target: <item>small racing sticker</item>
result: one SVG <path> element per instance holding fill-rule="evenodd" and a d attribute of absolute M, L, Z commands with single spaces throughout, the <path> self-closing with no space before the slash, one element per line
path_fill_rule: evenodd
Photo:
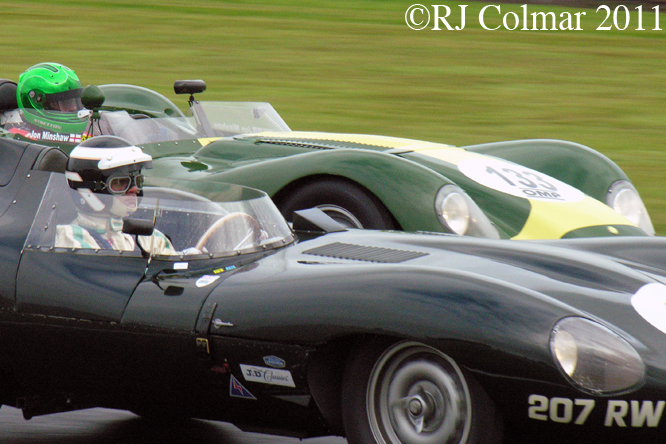
<path fill-rule="evenodd" d="M 666 333 L 666 285 L 655 283 L 650 283 L 643 286 L 632 296 L 631 301 L 633 307 L 646 321 L 664 333 Z"/>
<path fill-rule="evenodd" d="M 283 359 L 273 355 L 269 356 L 264 356 L 263 359 L 265 364 L 271 367 L 276 368 L 283 368 L 286 366 L 286 362 Z"/>
<path fill-rule="evenodd" d="M 213 272 L 213 273 L 218 274 L 224 273 L 225 272 L 235 270 L 237 267 L 234 265 L 230 265 L 232 266 L 227 266 L 222 268 L 216 269 Z"/>
<path fill-rule="evenodd" d="M 256 400 L 256 397 L 251 394 L 233 375 L 230 375 L 230 396 L 248 399 Z"/>
<path fill-rule="evenodd" d="M 246 381 L 291 387 L 296 387 L 290 372 L 286 370 L 280 370 L 278 369 L 241 364 L 240 366 Z"/>
<path fill-rule="evenodd" d="M 560 202 L 576 202 L 584 199 L 584 194 L 579 190 L 573 187 L 547 175 L 523 166 L 498 160 L 483 158 L 474 158 L 461 161 L 458 165 L 459 170 L 467 177 L 491 189 L 522 198 Z"/>

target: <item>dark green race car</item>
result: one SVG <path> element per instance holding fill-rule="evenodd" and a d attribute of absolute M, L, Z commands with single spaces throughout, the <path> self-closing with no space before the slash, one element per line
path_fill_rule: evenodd
<path fill-rule="evenodd" d="M 611 443 L 661 443 L 666 436 L 666 283 L 665 238 L 624 236 L 532 241 L 510 241 L 451 235 L 348 229 L 316 209 L 298 212 L 291 228 L 265 193 L 233 185 L 152 176 L 122 227 L 124 234 L 147 238 L 141 250 L 61 244 L 59 234 L 71 232 L 90 190 L 70 188 L 66 154 L 55 148 L 0 137 L 0 375 L 0 403 L 22 409 L 25 417 L 96 407 L 122 409 L 159 420 L 199 418 L 233 423 L 242 429 L 300 437 L 344 435 L 350 444 Z M 96 194 L 103 208 L 109 208 L 124 195 Z M 160 250 L 152 238 L 168 236 L 177 251 Z"/>
<path fill-rule="evenodd" d="M 154 176 L 241 184 L 266 191 L 289 221 L 294 210 L 317 207 L 346 226 L 379 229 L 441 232 L 490 238 L 545 239 L 600 236 L 653 235 L 654 230 L 648 214 L 637 192 L 624 172 L 608 158 L 583 145 L 555 140 L 527 140 L 458 147 L 420 141 L 380 136 L 292 131 L 268 103 L 199 102 L 192 96 L 206 90 L 203 81 L 178 81 L 174 87 L 176 94 L 189 94 L 189 110 L 184 114 L 171 100 L 153 91 L 132 85 L 105 85 L 87 88 L 82 101 L 90 110 L 79 110 L 80 133 L 62 133 L 52 130 L 32 127 L 21 118 L 22 111 L 13 109 L 13 82 L 0 80 L 1 107 L 7 108 L 0 118 L 4 136 L 59 146 L 67 152 L 81 140 L 96 134 L 109 134 L 119 136 L 140 147 L 154 158 Z"/>

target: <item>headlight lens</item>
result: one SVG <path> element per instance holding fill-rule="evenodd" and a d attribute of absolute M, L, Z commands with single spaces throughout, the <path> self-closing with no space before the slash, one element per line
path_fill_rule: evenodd
<path fill-rule="evenodd" d="M 470 212 L 466 201 L 461 194 L 454 192 L 446 195 L 443 199 L 440 207 L 441 209 L 441 217 L 452 231 L 459 234 L 463 234 L 468 230 L 470 219 Z"/>
<path fill-rule="evenodd" d="M 621 180 L 613 183 L 609 189 L 607 194 L 606 201 L 609 206 L 645 231 L 649 235 L 654 235 L 655 231 L 648 213 L 637 191 L 629 181 Z"/>
<path fill-rule="evenodd" d="M 442 187 L 438 192 L 435 199 L 435 210 L 439 220 L 443 227 L 454 234 L 499 239 L 499 234 L 496 229 L 477 205 L 461 188 L 456 185 L 450 184 Z"/>
<path fill-rule="evenodd" d="M 553 356 L 559 368 L 573 384 L 582 390 L 592 394 L 606 394 L 622 392 L 635 387 L 643 381 L 645 370 L 644 363 L 634 348 L 625 340 L 607 328 L 597 323 L 584 318 L 568 317 L 559 321 L 552 331 L 550 345 Z"/>

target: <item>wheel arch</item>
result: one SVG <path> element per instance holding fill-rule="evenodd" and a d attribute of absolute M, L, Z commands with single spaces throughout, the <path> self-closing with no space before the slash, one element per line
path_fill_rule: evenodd
<path fill-rule="evenodd" d="M 404 276 L 394 272 L 371 284 L 377 293 L 386 295 L 381 300 L 391 300 L 391 311 L 401 312 L 400 316 L 386 318 L 385 313 L 378 304 L 345 306 L 345 311 L 354 313 L 355 322 L 346 326 L 357 331 L 351 334 L 330 339 L 319 337 L 320 344 L 308 364 L 307 377 L 311 393 L 327 423 L 336 433 L 340 433 L 342 426 L 341 388 L 347 364 L 360 346 L 372 340 L 385 341 L 387 345 L 404 340 L 415 341 L 434 348 L 451 357 L 461 367 L 475 375 L 480 374 L 546 380 L 550 383 L 561 383 L 561 375 L 555 367 L 548 347 L 551 329 L 557 320 L 576 312 L 569 307 L 542 295 L 523 291 L 514 286 L 497 285 L 496 281 L 478 281 L 470 287 L 475 278 L 471 275 L 446 275 L 444 288 L 441 279 L 431 283 L 443 297 L 430 300 L 422 293 L 423 298 L 417 297 L 418 291 L 411 291 Z M 359 287 L 354 274 L 347 274 L 349 288 Z M 410 311 L 403 311 L 401 301 L 410 298 Z M 414 273 L 422 286 L 429 275 Z M 404 291 L 394 292 L 389 290 L 400 284 Z M 445 305 L 449 308 L 437 313 L 435 309 Z M 527 312 L 531 313 L 529 319 L 522 315 Z M 378 317 L 385 317 L 385 321 L 376 321 Z"/>
<path fill-rule="evenodd" d="M 308 365 L 307 378 L 311 393 L 318 408 L 332 432 L 338 435 L 344 435 L 340 394 L 342 389 L 342 379 L 345 366 L 355 343 L 359 341 L 360 337 L 349 336 L 351 337 L 340 338 L 325 344 L 318 348 Z"/>
<path fill-rule="evenodd" d="M 334 433 L 344 436 L 341 399 L 344 373 L 349 360 L 361 344 L 380 338 L 388 343 L 397 342 L 406 338 L 400 336 L 382 335 L 358 334 L 335 339 L 319 347 L 308 365 L 307 378 L 311 393 L 326 422 Z"/>
<path fill-rule="evenodd" d="M 464 149 L 505 159 L 549 175 L 578 189 L 605 204 L 606 200 L 606 194 L 612 183 L 618 180 L 630 180 L 619 166 L 608 157 L 593 149 L 584 145 L 573 142 L 553 139 L 528 139 L 511 141 L 481 144 L 463 147 Z"/>
<path fill-rule="evenodd" d="M 347 177 L 327 173 L 325 174 L 317 174 L 300 177 L 285 185 L 274 194 L 272 198 L 278 208 L 282 209 L 284 203 L 287 198 L 299 188 L 306 187 L 319 182 L 330 181 L 344 183 L 357 188 L 365 194 L 374 204 L 388 215 L 390 219 L 394 229 L 402 230 L 402 226 L 398 221 L 395 216 L 387 207 L 383 201 L 377 197 L 375 193 L 360 183 Z"/>
<path fill-rule="evenodd" d="M 370 345 L 379 345 L 387 349 L 402 342 L 412 342 L 436 349 L 446 355 L 450 354 L 449 347 L 418 339 L 385 333 L 386 334 L 360 334 L 338 338 L 318 348 L 308 366 L 307 377 L 310 390 L 316 404 L 331 432 L 341 436 L 346 436 L 346 432 L 343 417 L 343 393 L 344 381 L 350 362 L 356 357 L 358 353 L 368 349 Z M 475 375 L 475 370 L 464 363 L 458 350 L 453 356 L 459 355 L 453 359 L 468 376 Z M 492 405 L 496 405 L 496 401 L 489 396 L 484 388 L 473 378 L 466 382 L 475 386 Z M 452 350 L 464 346 L 464 341 L 452 340 L 449 345 Z M 494 427 L 502 428 L 499 418 Z"/>
<path fill-rule="evenodd" d="M 443 232 L 435 212 L 435 197 L 442 185 L 454 183 L 445 176 L 415 162 L 383 152 L 361 149 L 333 149 L 329 150 L 311 151 L 306 153 L 258 162 L 230 169 L 215 175 L 222 181 L 236 183 L 264 190 L 275 199 L 283 198 L 289 190 L 293 190 L 295 186 L 326 176 L 343 178 L 366 190 L 382 203 L 401 228 L 407 231 L 423 230 Z"/>

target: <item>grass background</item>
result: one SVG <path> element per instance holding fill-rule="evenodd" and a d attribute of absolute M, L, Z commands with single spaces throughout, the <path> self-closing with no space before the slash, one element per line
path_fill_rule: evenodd
<path fill-rule="evenodd" d="M 413 31 L 405 24 L 405 12 L 416 0 L 260 1 L 249 2 L 208 0 L 1 1 L 0 47 L 4 48 L 0 77 L 17 80 L 20 73 L 33 64 L 45 61 L 60 62 L 76 70 L 83 84 L 130 83 L 157 90 L 185 108 L 185 98 L 173 95 L 172 84 L 177 79 L 205 79 L 208 87 L 201 100 L 270 101 L 292 129 L 380 134 L 462 145 L 511 139 L 554 138 L 570 140 L 595 148 L 617 162 L 633 180 L 647 206 L 659 235 L 666 235 L 666 198 L 663 193 L 666 152 L 663 148 L 666 134 L 666 31 L 653 31 L 655 12 L 646 4 L 643 11 L 643 31 L 636 31 L 638 12 L 629 5 L 632 21 L 627 30 L 597 31 L 606 14 L 575 6 L 528 5 L 528 11 L 585 12 L 580 31 L 487 31 L 478 24 L 479 9 L 489 4 L 500 4 L 502 14 L 521 11 L 519 3 L 437 1 L 453 8 L 452 25 L 459 22 L 458 4 L 468 4 L 466 27 L 460 31 Z M 501 24 L 501 16 L 490 9 L 486 22 L 494 27 Z M 666 30 L 666 14 L 660 14 L 661 27 Z"/>

